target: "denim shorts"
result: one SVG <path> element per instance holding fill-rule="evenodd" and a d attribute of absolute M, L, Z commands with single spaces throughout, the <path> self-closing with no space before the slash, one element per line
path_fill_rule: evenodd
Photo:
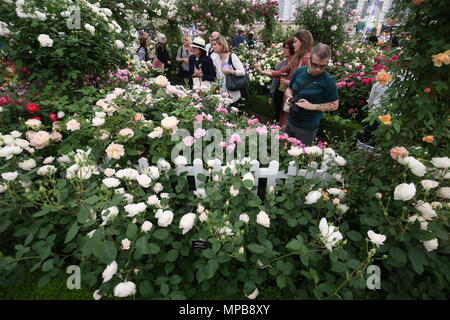
<path fill-rule="evenodd" d="M 309 146 L 311 145 L 318 132 L 318 128 L 313 130 L 304 128 L 297 127 L 288 122 L 287 122 L 283 133 L 287 133 L 290 137 L 293 137 L 301 141 L 304 145 Z"/>

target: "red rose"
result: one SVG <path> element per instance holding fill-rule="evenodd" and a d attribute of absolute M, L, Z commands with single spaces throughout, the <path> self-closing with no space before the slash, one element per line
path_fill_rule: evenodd
<path fill-rule="evenodd" d="M 36 117 L 29 118 L 32 119 L 41 120 L 40 117 L 36 116 Z"/>
<path fill-rule="evenodd" d="M 52 122 L 56 122 L 57 120 L 57 115 L 53 113 L 50 113 L 50 119 Z"/>
<path fill-rule="evenodd" d="M 4 97 L 0 97 L 0 105 L 5 106 L 8 104 L 9 104 L 9 103 L 8 99 Z"/>
<path fill-rule="evenodd" d="M 28 103 L 26 108 L 28 111 L 29 112 L 33 114 L 34 113 L 38 111 L 39 111 L 39 109 L 37 105 L 35 104 Z"/>
<path fill-rule="evenodd" d="M 366 103 L 365 100 L 360 100 L 358 103 L 359 106 L 361 106 L 365 104 Z"/>

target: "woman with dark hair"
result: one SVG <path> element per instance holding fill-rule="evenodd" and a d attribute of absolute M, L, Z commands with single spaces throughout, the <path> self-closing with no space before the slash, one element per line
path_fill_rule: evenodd
<path fill-rule="evenodd" d="M 313 47 L 313 39 L 312 34 L 306 30 L 302 30 L 295 33 L 293 43 L 292 45 L 294 49 L 294 55 L 292 59 L 286 66 L 281 69 L 277 71 L 265 71 L 261 70 L 259 64 L 255 64 L 255 68 L 259 73 L 275 78 L 280 78 L 283 74 L 287 74 L 286 78 L 280 80 L 281 84 L 288 86 L 293 73 L 298 67 L 303 66 L 307 66 L 309 62 L 310 53 Z M 281 110 L 280 113 L 279 125 L 282 127 L 286 124 L 289 114 Z M 283 101 L 283 106 L 286 101 L 286 97 L 284 94 Z"/>
<path fill-rule="evenodd" d="M 287 87 L 285 82 L 284 84 L 280 83 L 280 79 L 285 81 L 287 78 L 286 74 L 282 74 L 281 78 L 273 78 L 272 83 L 270 90 L 269 104 L 274 106 L 275 110 L 275 121 L 279 121 L 283 105 L 284 91 Z M 275 70 L 276 71 L 280 70 L 291 62 L 294 57 L 295 52 L 293 46 L 294 38 L 290 38 L 285 40 L 283 44 L 283 54 L 285 59 L 280 60 Z"/>
<path fill-rule="evenodd" d="M 141 31 L 140 33 L 139 31 L 139 38 L 138 38 L 140 45 L 137 51 L 137 53 L 140 62 L 143 61 L 147 64 L 148 67 L 152 67 L 150 59 L 155 58 L 148 54 L 148 43 L 149 41 L 148 36 L 145 32 Z"/>
<path fill-rule="evenodd" d="M 172 65 L 172 59 L 171 59 L 169 51 L 166 45 L 167 40 L 164 34 L 160 34 L 158 38 L 158 42 L 155 49 L 156 53 L 156 57 L 153 65 L 154 65 L 155 68 L 164 68 L 166 77 L 169 81 L 169 82 L 173 82 L 171 80 L 170 70 Z"/>
<path fill-rule="evenodd" d="M 209 89 L 216 76 L 216 72 L 211 57 L 207 56 L 205 45 L 205 40 L 199 37 L 196 37 L 191 45 L 193 54 L 189 56 L 189 70 L 190 78 L 194 87 L 205 86 Z"/>

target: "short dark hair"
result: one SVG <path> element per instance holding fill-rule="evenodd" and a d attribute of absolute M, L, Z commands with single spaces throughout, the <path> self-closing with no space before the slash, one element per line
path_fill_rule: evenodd
<path fill-rule="evenodd" d="M 311 57 L 314 55 L 318 57 L 318 58 L 322 60 L 323 59 L 330 58 L 331 56 L 331 50 L 329 46 L 325 44 L 321 43 L 320 43 L 313 47 L 313 48 L 310 55 Z"/>

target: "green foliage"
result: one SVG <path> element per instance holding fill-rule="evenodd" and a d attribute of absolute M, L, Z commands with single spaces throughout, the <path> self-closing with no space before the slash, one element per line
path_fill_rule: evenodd
<path fill-rule="evenodd" d="M 128 40 L 121 27 L 108 15 L 112 13 L 110 9 L 107 15 L 104 10 L 81 1 L 77 4 L 79 10 L 67 11 L 67 4 L 63 1 L 39 1 L 39 7 L 36 1 L 26 1 L 18 12 L 14 4 L 1 6 L 0 15 L 9 22 L 9 28 L 11 32 L 9 42 L 4 42 L 5 48 L 5 53 L 20 67 L 24 66 L 32 72 L 32 76 L 41 79 L 64 79 L 79 80 L 86 74 L 104 75 L 108 70 L 114 70 L 125 63 L 123 51 L 115 41 L 121 41 L 124 45 Z M 42 44 L 37 38 L 45 34 L 52 40 Z M 93 27 L 93 34 L 85 27 L 89 25 Z"/>

